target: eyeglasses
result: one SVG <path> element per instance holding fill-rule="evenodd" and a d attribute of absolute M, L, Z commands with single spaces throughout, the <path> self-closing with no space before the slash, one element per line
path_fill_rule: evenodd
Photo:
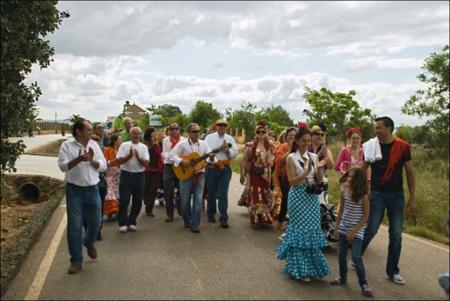
<path fill-rule="evenodd" d="M 256 134 L 266 134 L 266 132 L 264 131 L 256 131 Z"/>
<path fill-rule="evenodd" d="M 314 133 L 311 135 L 319 136 L 323 137 L 325 135 L 322 133 Z"/>
<path fill-rule="evenodd" d="M 177 127 L 173 127 L 175 128 L 168 128 L 171 130 L 179 130 L 179 128 Z"/>
<path fill-rule="evenodd" d="M 217 126 L 222 127 L 227 127 L 227 124 L 216 124 Z"/>
<path fill-rule="evenodd" d="M 190 133 L 198 133 L 201 131 L 199 130 L 194 130 L 190 131 Z"/>

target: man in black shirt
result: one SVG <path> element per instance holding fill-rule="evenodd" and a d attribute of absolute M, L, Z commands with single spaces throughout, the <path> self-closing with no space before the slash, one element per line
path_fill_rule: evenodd
<path fill-rule="evenodd" d="M 363 244 L 363 253 L 377 232 L 384 216 L 385 209 L 387 209 L 389 224 L 389 242 L 386 272 L 390 280 L 398 284 L 405 284 L 405 281 L 399 273 L 398 263 L 400 258 L 404 212 L 404 199 L 402 169 L 405 168 L 409 193 L 409 200 L 406 206 L 406 213 L 408 217 L 414 215 L 415 207 L 415 178 L 411 155 L 410 145 L 402 140 L 392 135 L 394 127 L 394 123 L 390 117 L 380 117 L 375 120 L 375 125 L 374 130 L 380 144 L 382 159 L 371 163 L 364 162 L 364 168 L 371 167 L 371 178 L 370 211 L 368 225 L 365 232 Z"/>

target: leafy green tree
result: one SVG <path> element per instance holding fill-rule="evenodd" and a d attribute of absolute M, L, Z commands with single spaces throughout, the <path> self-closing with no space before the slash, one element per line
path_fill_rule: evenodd
<path fill-rule="evenodd" d="M 153 104 L 152 106 L 146 109 L 152 112 L 152 114 L 159 115 L 163 116 L 162 117 L 161 119 L 163 127 L 167 127 L 170 123 L 175 122 L 177 121 L 172 121 L 178 118 L 184 119 L 182 118 L 184 117 L 177 117 L 183 114 L 181 110 L 178 106 L 176 106 L 169 104 L 165 104 L 157 106 Z"/>
<path fill-rule="evenodd" d="M 413 127 L 405 125 L 402 124 L 401 126 L 396 129 L 394 134 L 398 137 L 410 143 L 413 143 L 413 131 L 414 131 Z"/>
<path fill-rule="evenodd" d="M 449 56 L 449 47 L 447 44 L 440 53 L 433 52 L 426 58 L 422 69 L 425 71 L 416 77 L 422 82 L 428 86 L 426 90 L 420 90 L 416 91 L 416 95 L 411 96 L 406 102 L 401 110 L 405 114 L 431 118 L 425 124 L 429 131 L 427 146 L 433 149 L 436 153 L 448 156 L 449 148 Z"/>
<path fill-rule="evenodd" d="M 73 124 L 79 120 L 83 118 L 84 117 L 82 117 L 78 114 L 74 114 L 70 116 L 69 120 L 71 124 Z"/>
<path fill-rule="evenodd" d="M 136 126 L 140 127 L 142 130 L 143 131 L 144 131 L 151 126 L 149 124 L 149 120 L 150 114 L 146 112 L 145 112 L 143 117 L 138 120 L 135 122 Z"/>
<path fill-rule="evenodd" d="M 310 126 L 322 123 L 327 126 L 327 137 L 340 137 L 344 138 L 346 130 L 351 127 L 361 127 L 363 139 L 366 139 L 372 136 L 373 128 L 373 117 L 370 109 L 361 108 L 358 102 L 352 98 L 357 94 L 353 89 L 347 93 L 333 92 L 325 88 L 318 90 L 312 90 L 306 86 L 304 96 L 306 101 L 311 107 L 311 111 L 304 110 L 308 117 L 307 122 Z"/>
<path fill-rule="evenodd" d="M 238 109 L 234 110 L 228 107 L 225 111 L 225 116 L 229 123 L 229 128 L 235 128 L 244 129 L 246 134 L 246 139 L 247 141 L 253 138 L 254 134 L 254 129 L 256 125 L 256 109 L 257 109 L 256 105 L 250 102 L 243 101 Z"/>
<path fill-rule="evenodd" d="M 53 33 L 59 26 L 64 18 L 70 15 L 66 12 L 59 12 L 56 7 L 57 1 L 10 1 L 0 1 L 1 11 L 0 22 L 1 32 L 0 89 L 1 111 L 1 149 L 0 170 L 2 174 L 6 171 L 15 171 L 15 163 L 17 159 L 23 152 L 25 147 L 22 140 L 14 144 L 7 140 L 9 135 L 30 127 L 30 122 L 34 121 L 35 103 L 42 93 L 36 82 L 28 86 L 24 82 L 26 75 L 30 73 L 33 65 L 37 63 L 42 68 L 46 68 L 50 63 L 55 50 L 49 45 L 49 41 L 44 39 L 48 33 Z"/>
<path fill-rule="evenodd" d="M 119 116 L 115 118 L 113 124 L 112 128 L 115 130 L 116 129 L 124 129 L 123 118 L 120 116 Z"/>
<path fill-rule="evenodd" d="M 256 114 L 256 119 L 259 120 L 264 120 L 268 121 L 269 125 L 269 126 L 272 130 L 273 126 L 270 125 L 272 124 L 275 126 L 284 127 L 294 126 L 293 125 L 293 121 L 290 117 L 288 112 L 287 112 L 283 106 L 279 105 L 276 106 L 272 104 L 271 106 L 264 108 L 263 108 L 258 112 Z"/>
<path fill-rule="evenodd" d="M 201 101 L 197 101 L 197 102 L 193 108 L 190 113 L 190 118 L 191 122 L 197 123 L 200 127 L 205 128 L 220 118 L 221 116 L 220 112 L 215 109 L 212 104 L 207 102 Z"/>

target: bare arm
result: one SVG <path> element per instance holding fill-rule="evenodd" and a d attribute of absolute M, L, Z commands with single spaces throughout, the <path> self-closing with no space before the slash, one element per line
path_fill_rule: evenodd
<path fill-rule="evenodd" d="M 290 186 L 295 186 L 299 184 L 304 181 L 306 177 L 309 173 L 311 170 L 311 164 L 312 160 L 307 161 L 309 162 L 309 163 L 305 171 L 299 175 L 296 175 L 296 171 L 295 164 L 292 158 L 290 156 L 287 160 L 286 167 L 287 171 L 287 175 Z"/>

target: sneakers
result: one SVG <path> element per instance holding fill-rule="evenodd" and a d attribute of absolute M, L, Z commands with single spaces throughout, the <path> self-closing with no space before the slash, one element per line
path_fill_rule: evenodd
<path fill-rule="evenodd" d="M 302 282 L 307 283 L 311 282 L 311 278 L 309 277 L 305 277 L 298 279 Z"/>
<path fill-rule="evenodd" d="M 400 274 L 395 274 L 389 278 L 391 279 L 390 280 L 395 283 L 401 285 L 407 284 L 406 283 L 406 282 Z"/>
<path fill-rule="evenodd" d="M 74 274 L 79 272 L 80 270 L 81 272 L 82 267 L 80 263 L 71 263 L 70 267 L 69 268 L 67 273 L 70 274 Z"/>
<path fill-rule="evenodd" d="M 361 286 L 362 294 L 367 297 L 371 297 L 373 296 L 373 292 L 372 291 L 369 287 L 368 284 L 364 284 Z"/>
<path fill-rule="evenodd" d="M 126 233 L 128 229 L 127 226 L 120 226 L 119 228 L 119 232 L 124 233 Z"/>
<path fill-rule="evenodd" d="M 192 226 L 191 228 L 191 232 L 196 233 L 200 233 L 200 231 L 198 227 L 199 226 Z"/>
<path fill-rule="evenodd" d="M 137 230 L 136 225 L 129 225 L 128 228 L 128 230 L 133 232 Z"/>
<path fill-rule="evenodd" d="M 168 223 L 173 221 L 175 219 L 172 217 L 166 217 L 165 222 Z"/>
<path fill-rule="evenodd" d="M 225 229 L 228 228 L 229 228 L 229 226 L 227 222 L 225 221 L 221 221 L 220 224 L 221 227 Z"/>
<path fill-rule="evenodd" d="M 346 281 L 340 278 L 337 278 L 330 282 L 330 285 L 334 285 L 334 286 L 338 285 L 342 285 L 346 284 Z"/>
<path fill-rule="evenodd" d="M 86 246 L 87 250 L 87 253 L 89 257 L 93 259 L 97 258 L 97 251 L 95 247 L 93 246 L 89 246 L 91 247 Z"/>

